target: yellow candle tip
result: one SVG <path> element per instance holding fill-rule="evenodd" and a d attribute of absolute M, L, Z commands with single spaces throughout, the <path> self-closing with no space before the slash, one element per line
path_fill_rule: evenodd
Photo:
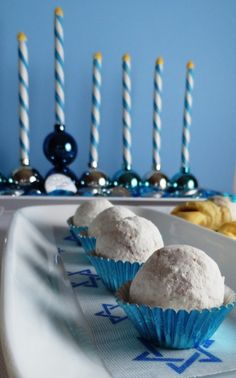
<path fill-rule="evenodd" d="M 129 61 L 130 63 L 131 59 L 131 56 L 130 55 L 126 53 L 125 55 L 124 53 L 123 59 L 122 57 L 123 61 L 127 61 L 125 62 Z"/>
<path fill-rule="evenodd" d="M 22 42 L 27 41 L 27 35 L 26 37 L 25 33 L 21 32 L 19 34 L 18 32 L 17 38 L 19 42 Z"/>
<path fill-rule="evenodd" d="M 156 64 L 161 65 L 165 64 L 164 63 L 164 59 L 162 57 L 158 57 L 156 61 Z"/>
<path fill-rule="evenodd" d="M 102 53 L 100 52 L 98 52 L 94 54 L 94 59 L 98 60 L 102 60 Z"/>
<path fill-rule="evenodd" d="M 189 61 L 187 64 L 187 68 L 190 69 L 194 69 L 195 67 L 194 63 L 192 62 L 194 61 Z"/>
<path fill-rule="evenodd" d="M 62 16 L 63 18 L 64 14 L 62 8 L 58 7 L 55 9 L 55 14 L 59 16 Z"/>

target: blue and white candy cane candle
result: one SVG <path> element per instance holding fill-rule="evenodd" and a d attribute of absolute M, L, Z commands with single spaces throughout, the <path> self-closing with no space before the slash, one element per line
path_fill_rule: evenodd
<path fill-rule="evenodd" d="M 99 136 L 100 119 L 101 97 L 101 90 L 102 78 L 101 74 L 102 64 L 102 53 L 95 53 L 93 59 L 93 76 L 92 99 L 91 123 L 90 142 L 89 166 L 92 168 L 97 168 L 98 164 L 99 154 L 98 156 Z"/>
<path fill-rule="evenodd" d="M 56 123 L 63 125 L 65 124 L 65 94 L 64 71 L 64 37 L 63 22 L 64 14 L 62 9 L 59 7 L 55 9 L 54 38 L 55 36 L 55 113 Z"/>
<path fill-rule="evenodd" d="M 46 157 L 54 166 L 46 175 L 45 185 L 45 189 L 47 193 L 55 195 L 66 195 L 75 194 L 77 191 L 77 176 L 67 167 L 75 160 L 77 153 L 77 143 L 71 135 L 65 131 L 65 91 L 64 68 L 64 31 L 63 26 L 64 14 L 62 9 L 58 7 L 54 12 L 54 45 L 55 53 L 54 57 L 55 69 L 55 122 L 54 131 L 46 136 L 43 146 L 44 153 Z"/>
<path fill-rule="evenodd" d="M 191 60 L 187 63 L 186 82 L 185 97 L 184 106 L 183 125 L 182 144 L 181 167 L 184 172 L 188 173 L 190 169 L 190 156 L 189 152 L 190 138 L 191 137 L 190 130 L 192 122 L 192 106 L 193 100 L 192 96 L 194 85 L 194 76 L 193 78 L 194 70 L 194 64 Z"/>
<path fill-rule="evenodd" d="M 92 87 L 92 99 L 91 120 L 90 137 L 89 160 L 88 166 L 89 170 L 83 173 L 80 179 L 79 195 L 102 195 L 107 194 L 107 189 L 110 184 L 110 180 L 108 176 L 103 172 L 97 169 L 98 167 L 99 155 L 98 151 L 99 143 L 99 132 L 101 120 L 101 96 L 102 74 L 102 54 L 99 52 L 94 54 L 93 59 Z"/>
<path fill-rule="evenodd" d="M 162 78 L 163 72 L 164 61 L 162 58 L 158 58 L 155 65 L 154 80 L 154 85 L 153 108 L 153 169 L 159 171 L 160 171 L 161 167 L 161 157 L 160 153 L 161 147 L 161 123 L 162 101 L 162 92 L 163 82 Z"/>
<path fill-rule="evenodd" d="M 27 37 L 22 31 L 17 35 L 18 47 L 18 69 L 19 91 L 19 112 L 20 142 L 20 160 L 21 166 L 13 172 L 11 177 L 9 179 L 11 190 L 17 194 L 19 193 L 24 194 L 40 194 L 44 191 L 43 184 L 43 179 L 37 170 L 30 167 L 30 160 L 29 156 L 30 152 L 29 127 L 30 122 L 29 121 L 29 66 L 27 42 Z"/>
<path fill-rule="evenodd" d="M 189 61 L 187 64 L 185 93 L 184 105 L 183 126 L 182 140 L 181 163 L 181 167 L 180 172 L 173 177 L 171 181 L 171 189 L 169 190 L 176 192 L 179 196 L 186 195 L 195 195 L 197 191 L 198 185 L 197 179 L 190 173 L 190 156 L 189 149 L 191 133 L 190 132 L 192 121 L 192 105 L 193 101 L 192 97 L 194 85 L 194 80 L 193 76 L 195 67 L 193 62 Z"/>
<path fill-rule="evenodd" d="M 119 187 L 118 190 L 113 188 L 113 195 L 139 195 L 139 188 L 141 181 L 140 177 L 136 172 L 132 170 L 132 153 L 131 149 L 132 145 L 132 141 L 131 128 L 132 124 L 131 109 L 132 105 L 131 94 L 131 58 L 129 54 L 125 54 L 122 58 L 122 109 L 123 131 L 123 164 L 122 169 L 115 174 L 113 180 L 113 187 Z M 124 188 L 121 191 L 120 188 Z"/>
<path fill-rule="evenodd" d="M 132 165 L 132 161 L 131 146 L 132 142 L 131 135 L 131 124 L 132 120 L 131 115 L 131 108 L 132 104 L 131 99 L 131 58 L 129 54 L 125 54 L 123 57 L 122 68 L 123 100 L 123 164 L 125 169 L 130 170 Z"/>
<path fill-rule="evenodd" d="M 160 155 L 161 147 L 161 133 L 162 123 L 161 119 L 162 107 L 162 96 L 163 78 L 162 80 L 164 62 L 163 58 L 159 57 L 156 61 L 155 65 L 154 78 L 154 83 L 153 106 L 153 123 L 152 146 L 152 171 L 147 174 L 144 178 L 144 187 L 143 189 L 145 194 L 146 188 L 148 193 L 153 190 L 155 191 L 162 191 L 167 189 L 168 183 L 168 179 L 166 175 L 161 172 L 161 153 Z"/>
<path fill-rule="evenodd" d="M 29 166 L 29 154 L 30 150 L 29 131 L 29 63 L 28 56 L 27 39 L 26 35 L 22 32 L 20 32 L 17 37 L 18 41 L 18 67 L 19 89 L 19 113 L 20 135 L 20 161 L 23 166 Z"/>

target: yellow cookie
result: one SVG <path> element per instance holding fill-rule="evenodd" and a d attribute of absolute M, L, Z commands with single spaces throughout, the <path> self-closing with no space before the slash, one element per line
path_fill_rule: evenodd
<path fill-rule="evenodd" d="M 227 236 L 236 240 L 236 221 L 231 221 L 233 222 L 226 223 L 221 227 L 219 227 L 221 228 L 217 231 Z"/>
<path fill-rule="evenodd" d="M 188 202 L 184 205 L 177 206 L 172 212 L 172 214 L 180 217 L 191 222 L 211 229 L 216 230 L 224 223 L 231 220 L 229 211 L 227 207 L 219 206 L 211 201 L 191 201 L 193 202 Z"/>

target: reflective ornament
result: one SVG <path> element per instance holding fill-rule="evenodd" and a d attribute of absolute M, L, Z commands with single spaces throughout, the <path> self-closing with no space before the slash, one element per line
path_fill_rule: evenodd
<path fill-rule="evenodd" d="M 53 132 L 46 137 L 43 145 L 43 149 L 44 153 L 47 158 L 55 167 L 60 168 L 70 165 L 76 157 L 77 153 L 77 145 L 73 137 L 65 131 L 65 126 L 63 125 L 56 124 Z"/>
<path fill-rule="evenodd" d="M 0 195 L 10 195 L 14 196 L 16 195 L 20 195 L 24 192 L 22 190 L 18 190 L 16 193 L 16 185 L 10 182 L 4 175 L 0 173 Z"/>
<path fill-rule="evenodd" d="M 144 186 L 149 187 L 154 189 L 154 191 L 163 191 L 167 190 L 169 184 L 169 180 L 166 175 L 158 170 L 154 170 L 148 174 L 144 177 Z"/>
<path fill-rule="evenodd" d="M 0 173 L 0 191 L 4 191 L 5 188 L 7 184 L 7 180 L 5 176 Z"/>
<path fill-rule="evenodd" d="M 186 169 L 182 168 L 180 172 L 175 175 L 171 180 L 170 185 L 169 192 L 174 194 L 176 196 L 190 196 L 195 195 L 198 191 L 198 182 L 196 178 Z"/>
<path fill-rule="evenodd" d="M 66 195 L 71 194 L 75 194 L 77 191 L 77 177 L 67 166 L 73 162 L 76 157 L 77 153 L 77 146 L 76 142 L 72 136 L 65 131 L 65 126 L 60 124 L 56 124 L 54 128 L 54 132 L 50 133 L 45 139 L 43 146 L 43 150 L 45 155 L 50 162 L 54 165 L 54 168 L 50 170 L 46 176 L 45 183 L 45 189 L 47 193 L 58 195 L 58 193 L 62 194 L 64 191 Z"/>
<path fill-rule="evenodd" d="M 80 195 L 106 195 L 106 191 L 108 186 L 110 185 L 110 181 L 107 175 L 101 171 L 98 170 L 94 168 L 92 168 L 87 171 L 83 173 L 79 181 L 79 189 L 78 191 Z"/>
<path fill-rule="evenodd" d="M 11 190 L 17 192 L 21 191 L 21 194 L 34 195 L 39 195 L 43 193 L 44 193 L 44 181 L 42 177 L 38 171 L 30 166 L 22 165 L 17 169 L 13 172 L 9 180 L 9 184 L 11 185 Z"/>
<path fill-rule="evenodd" d="M 123 187 L 128 190 L 131 195 L 138 196 L 139 194 L 139 189 L 141 185 L 142 181 L 140 177 L 136 172 L 131 169 L 124 169 L 122 170 L 117 172 L 114 177 L 113 180 L 113 186 L 116 187 Z"/>

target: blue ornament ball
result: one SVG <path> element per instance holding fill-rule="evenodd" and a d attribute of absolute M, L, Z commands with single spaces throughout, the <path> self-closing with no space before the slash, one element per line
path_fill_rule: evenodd
<path fill-rule="evenodd" d="M 65 125 L 56 124 L 53 132 L 48 135 L 45 139 L 43 145 L 43 150 L 46 157 L 54 166 L 60 168 L 69 165 L 73 162 L 76 157 L 78 149 L 77 148 L 77 144 L 74 138 L 69 134 L 65 130 Z"/>

